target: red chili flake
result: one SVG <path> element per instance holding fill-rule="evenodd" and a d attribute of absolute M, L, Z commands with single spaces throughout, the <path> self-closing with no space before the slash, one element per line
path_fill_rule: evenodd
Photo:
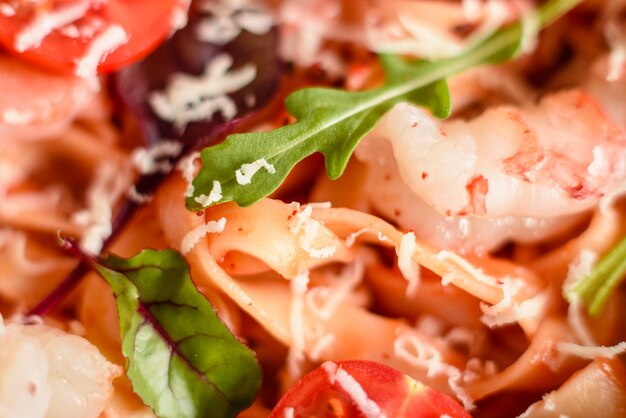
<path fill-rule="evenodd" d="M 394 214 L 397 218 L 398 217 L 401 215 L 401 211 L 398 209 L 394 209 Z"/>
<path fill-rule="evenodd" d="M 416 122 L 414 122 L 411 124 L 411 128 L 412 126 L 413 128 L 418 126 L 418 123 Z"/>
<path fill-rule="evenodd" d="M 27 390 L 29 393 L 29 394 L 33 396 L 36 395 L 37 391 L 37 386 L 33 381 L 29 382 L 27 386 Z"/>
<path fill-rule="evenodd" d="M 421 174 L 421 178 L 424 180 L 428 177 L 428 173 L 426 172 L 422 172 Z"/>
<path fill-rule="evenodd" d="M 452 31 L 455 35 L 461 39 L 463 39 L 470 35 L 476 28 L 476 25 L 472 23 L 461 23 L 452 27 Z"/>
<path fill-rule="evenodd" d="M 196 216 L 200 217 L 204 215 L 204 211 L 198 211 L 197 213 L 196 211 Z"/>
<path fill-rule="evenodd" d="M 487 179 L 481 175 L 476 175 L 466 185 L 466 190 L 468 194 L 471 208 L 474 214 L 481 215 L 486 215 L 486 196 L 489 190 L 489 184 Z"/>

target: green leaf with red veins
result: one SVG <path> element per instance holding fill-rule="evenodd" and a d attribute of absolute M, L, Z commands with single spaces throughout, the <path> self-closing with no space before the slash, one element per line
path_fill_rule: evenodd
<path fill-rule="evenodd" d="M 89 257 L 88 262 L 111 286 L 115 295 L 118 308 L 122 340 L 122 350 L 128 361 L 127 373 L 137 394 L 162 418 L 174 417 L 179 418 L 232 417 L 253 402 L 261 380 L 261 371 L 254 354 L 233 335 L 218 316 L 210 303 L 195 287 L 190 278 L 188 267 L 183 257 L 173 250 L 158 251 L 146 250 L 128 260 L 110 255 L 105 261 Z"/>
<path fill-rule="evenodd" d="M 206 148 L 202 152 L 203 167 L 193 181 L 194 193 L 185 201 L 189 210 L 200 210 L 204 207 L 233 200 L 243 206 L 251 205 L 277 189 L 294 166 L 301 160 L 314 153 L 322 153 L 325 158 L 327 174 L 332 179 L 338 178 L 343 172 L 352 153 L 361 139 L 372 129 L 385 112 L 399 102 L 410 102 L 425 106 L 437 117 L 446 117 L 450 110 L 450 99 L 445 81 L 447 77 L 479 65 L 503 61 L 517 54 L 530 33 L 534 36 L 534 29 L 545 26 L 578 4 L 582 0 L 551 0 L 515 24 L 502 29 L 458 56 L 435 62 L 420 61 L 410 62 L 384 55 L 381 60 L 387 76 L 383 87 L 363 92 L 349 92 L 326 88 L 308 88 L 294 92 L 286 99 L 286 108 L 297 121 L 293 124 L 272 131 L 231 135 L 221 144 Z"/>

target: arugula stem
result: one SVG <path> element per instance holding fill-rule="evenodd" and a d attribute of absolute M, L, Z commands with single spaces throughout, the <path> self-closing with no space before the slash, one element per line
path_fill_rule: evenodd
<path fill-rule="evenodd" d="M 351 155 L 358 143 L 375 125 L 378 120 L 396 103 L 409 102 L 428 107 L 435 116 L 446 117 L 449 111 L 449 95 L 444 81 L 449 77 L 482 64 L 501 62 L 514 56 L 521 51 L 527 30 L 538 31 L 579 4 L 583 0 L 550 0 L 518 21 L 497 31 L 457 56 L 435 62 L 417 61 L 391 64 L 382 56 L 386 77 L 385 84 L 381 87 L 367 91 L 347 93 L 330 88 L 307 88 L 293 92 L 286 99 L 286 108 L 297 122 L 269 132 L 261 132 L 230 136 L 222 143 L 204 149 L 202 153 L 203 167 L 193 182 L 194 194 L 187 199 L 187 209 L 200 211 L 204 206 L 198 198 L 209 195 L 215 182 L 219 183 L 222 191 L 221 199 L 208 205 L 233 201 L 242 206 L 247 206 L 265 197 L 278 188 L 289 172 L 299 161 L 315 153 L 324 154 L 328 176 L 333 179 L 341 176 Z M 255 188 L 237 183 L 236 174 L 243 165 L 261 159 L 272 165 L 275 171 L 270 174 L 260 172 L 255 178 Z"/>
<path fill-rule="evenodd" d="M 496 54 L 514 45 L 518 42 L 522 28 L 522 23 L 518 22 L 498 32 L 485 41 L 462 54 L 447 60 L 446 65 L 442 66 L 437 62 L 430 63 L 432 69 L 424 71 L 427 75 L 392 88 L 381 89 L 383 93 L 369 101 L 365 101 L 361 106 L 355 107 L 353 111 L 345 115 L 350 117 L 367 109 L 409 93 L 456 74 L 474 67 L 476 63 L 485 61 Z M 579 4 L 583 0 L 553 0 L 542 5 L 535 13 L 541 28 L 545 27 Z M 328 128 L 322 124 L 321 129 Z"/>
<path fill-rule="evenodd" d="M 45 316 L 57 308 L 65 299 L 79 284 L 84 276 L 90 269 L 84 259 L 80 258 L 78 264 L 74 268 L 53 291 L 27 313 L 27 316 Z M 103 242 L 103 250 L 109 247 L 112 242 L 119 234 L 125 225 L 133 215 L 139 206 L 130 200 L 125 200 L 122 207 L 115 217 L 112 224 L 112 234 Z M 136 183 L 141 185 L 141 182 Z"/>
<path fill-rule="evenodd" d="M 599 261 L 589 274 L 574 285 L 568 293 L 577 295 L 588 304 L 589 315 L 596 317 L 600 314 L 608 299 L 615 289 L 626 276 L 626 236 L 614 248 Z"/>

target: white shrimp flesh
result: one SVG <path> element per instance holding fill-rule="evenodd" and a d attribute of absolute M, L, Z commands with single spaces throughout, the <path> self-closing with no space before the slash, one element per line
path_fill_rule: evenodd
<path fill-rule="evenodd" d="M 122 372 L 119 367 L 108 362 L 91 343 L 82 337 L 68 334 L 56 328 L 44 325 L 24 325 L 13 323 L 3 325 L 0 316 L 0 418 L 97 418 L 104 409 L 113 392 L 112 381 Z"/>
<path fill-rule="evenodd" d="M 615 193 L 626 180 L 626 129 L 624 117 L 618 117 L 623 105 L 607 109 L 609 105 L 626 100 L 626 89 L 621 89 L 623 82 L 612 84 L 603 79 L 586 83 L 586 89 L 566 90 L 546 95 L 538 104 L 510 105 L 495 107 L 470 120 L 437 121 L 426 111 L 408 104 L 399 104 L 386 114 L 379 124 L 357 150 L 356 157 L 367 163 L 372 172 L 368 189 L 373 206 L 385 215 L 398 221 L 401 226 L 440 246 L 466 249 L 473 248 L 492 249 L 508 239 L 524 242 L 537 241 L 564 230 L 588 210 L 596 206 L 601 198 Z M 390 145 L 394 156 L 384 149 Z"/>

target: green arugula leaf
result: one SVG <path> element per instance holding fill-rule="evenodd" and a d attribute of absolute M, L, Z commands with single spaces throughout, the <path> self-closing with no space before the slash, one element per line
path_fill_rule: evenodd
<path fill-rule="evenodd" d="M 425 106 L 437 117 L 446 117 L 450 110 L 450 99 L 445 81 L 447 77 L 481 64 L 499 62 L 515 56 L 520 50 L 528 28 L 545 26 L 578 4 L 582 0 L 551 0 L 518 23 L 502 29 L 457 57 L 436 62 L 418 61 L 410 62 L 391 56 L 382 56 L 381 61 L 386 73 L 386 81 L 382 87 L 364 92 L 350 92 L 326 88 L 308 88 L 294 92 L 286 100 L 286 109 L 298 120 L 290 125 L 268 132 L 231 135 L 221 144 L 206 148 L 202 152 L 203 167 L 193 181 L 194 193 L 185 200 L 189 210 L 199 210 L 212 204 L 234 201 L 243 206 L 251 205 L 277 189 L 290 171 L 298 162 L 316 152 L 324 154 L 328 176 L 334 180 L 342 174 L 357 144 L 392 106 L 400 102 L 411 102 Z M 269 165 L 258 170 L 249 184 L 240 184 L 235 173 L 244 166 L 262 160 Z M 209 196 L 220 196 L 213 200 Z M 214 189 L 219 181 L 219 189 Z"/>
<path fill-rule="evenodd" d="M 589 274 L 581 279 L 569 289 L 566 292 L 565 297 L 571 301 L 575 297 L 580 298 L 588 307 L 589 314 L 594 317 L 600 314 L 602 310 L 612 293 L 623 280 L 626 279 L 626 237 L 614 247 L 597 263 Z"/>
<path fill-rule="evenodd" d="M 183 257 L 174 250 L 145 250 L 128 260 L 112 256 L 102 260 L 79 254 L 86 261 L 109 283 L 116 297 L 122 338 L 122 350 L 128 361 L 127 373 L 137 394 L 162 418 L 174 417 L 179 418 L 231 417 L 252 403 L 261 382 L 261 371 L 254 354 L 233 335 L 217 315 L 211 304 L 195 287 L 190 278 L 188 267 Z M 71 251 L 80 252 L 73 244 L 67 242 L 63 245 Z"/>

